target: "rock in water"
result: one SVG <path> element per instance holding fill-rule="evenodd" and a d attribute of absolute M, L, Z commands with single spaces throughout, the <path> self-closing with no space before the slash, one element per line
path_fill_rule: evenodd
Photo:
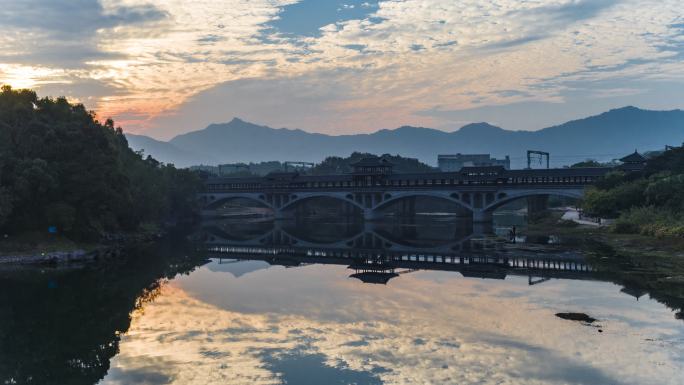
<path fill-rule="evenodd" d="M 574 313 L 571 312 L 567 313 L 556 313 L 555 315 L 560 318 L 568 320 L 584 322 L 588 323 L 592 323 L 596 321 L 596 319 L 584 313 Z"/>

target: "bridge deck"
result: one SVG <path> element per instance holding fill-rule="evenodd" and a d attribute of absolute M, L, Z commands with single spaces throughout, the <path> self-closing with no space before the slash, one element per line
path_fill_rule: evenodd
<path fill-rule="evenodd" d="M 304 175 L 296 173 L 280 173 L 274 176 L 239 178 L 210 178 L 205 181 L 205 192 L 222 192 L 226 191 L 239 192 L 290 191 L 356 191 L 360 189 L 433 189 L 458 187 L 460 189 L 504 186 L 527 186 L 534 185 L 535 187 L 582 186 L 594 183 L 605 175 L 612 168 L 572 168 L 529 170 L 508 170 L 498 169 L 489 171 L 485 168 L 477 168 L 479 171 L 440 172 L 413 174 L 394 173 L 370 180 L 366 180 L 355 174 L 321 175 Z"/>

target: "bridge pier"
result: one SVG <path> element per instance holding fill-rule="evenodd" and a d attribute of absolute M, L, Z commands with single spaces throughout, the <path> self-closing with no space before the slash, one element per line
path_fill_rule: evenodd
<path fill-rule="evenodd" d="M 280 220 L 293 219 L 296 217 L 295 213 L 291 210 L 274 209 L 274 219 L 276 220 Z"/>
<path fill-rule="evenodd" d="M 473 210 L 472 216 L 473 218 L 473 222 L 476 223 L 491 223 L 493 220 L 493 214 L 491 211 L 483 210 Z"/>
<path fill-rule="evenodd" d="M 370 208 L 366 208 L 363 213 L 364 219 L 365 220 L 376 220 L 381 219 L 383 215 L 382 214 L 379 210 L 375 210 Z"/>

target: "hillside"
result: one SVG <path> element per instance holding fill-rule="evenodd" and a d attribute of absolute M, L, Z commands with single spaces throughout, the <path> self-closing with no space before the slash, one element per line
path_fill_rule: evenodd
<path fill-rule="evenodd" d="M 684 142 L 684 110 L 652 111 L 627 106 L 590 117 L 535 131 L 510 131 L 484 123 L 469 124 L 452 133 L 428 128 L 406 126 L 391 130 L 381 130 L 371 134 L 333 136 L 283 128 L 275 129 L 246 122 L 236 118 L 227 123 L 211 125 L 204 129 L 177 136 L 168 142 L 137 136 L 129 142 L 134 149 L 143 148 L 157 159 L 183 166 L 202 163 L 207 164 L 238 162 L 257 162 L 267 160 L 291 160 L 319 162 L 328 156 L 347 156 L 355 151 L 379 154 L 387 153 L 416 158 L 424 162 L 435 166 L 438 153 L 490 153 L 498 158 L 510 154 L 513 168 L 525 165 L 525 152 L 528 148 L 551 152 L 551 163 L 556 166 L 571 164 L 590 158 L 604 161 L 619 157 L 637 148 L 642 151 L 664 148 L 665 144 L 674 145 Z"/>

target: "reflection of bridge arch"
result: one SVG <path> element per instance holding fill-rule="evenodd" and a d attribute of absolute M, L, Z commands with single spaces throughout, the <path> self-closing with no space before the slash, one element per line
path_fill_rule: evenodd
<path fill-rule="evenodd" d="M 423 247 L 403 244 L 389 239 L 374 229 L 365 229 L 359 233 L 347 238 L 331 242 L 312 242 L 297 237 L 277 226 L 267 232 L 251 239 L 239 240 L 233 239 L 227 234 L 220 234 L 210 227 L 204 229 L 206 245 L 228 245 L 245 247 L 282 246 L 291 246 L 315 248 L 322 247 L 339 250 L 370 249 L 374 249 L 401 252 L 420 250 L 422 252 L 452 252 L 462 250 L 473 237 L 472 233 L 460 239 L 455 239 L 439 245 Z"/>

